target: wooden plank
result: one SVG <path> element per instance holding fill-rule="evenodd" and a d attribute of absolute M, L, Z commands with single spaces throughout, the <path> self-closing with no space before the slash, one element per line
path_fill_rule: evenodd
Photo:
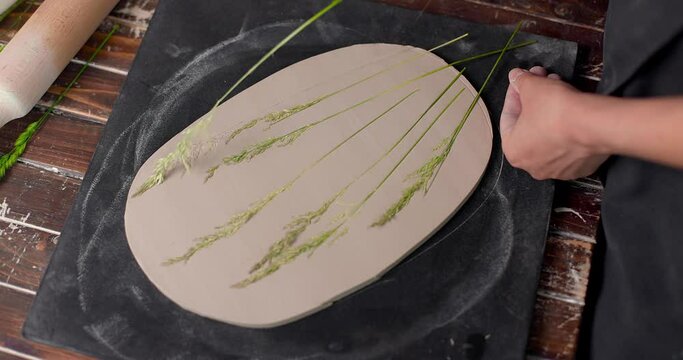
<path fill-rule="evenodd" d="M 550 297 L 539 295 L 536 302 L 535 306 L 527 352 L 530 355 L 543 358 L 561 360 L 569 360 L 574 359 L 577 344 L 581 314 L 583 309 L 582 305 L 574 304 L 570 303 Z"/>
<path fill-rule="evenodd" d="M 44 227 L 52 232 L 61 228 L 80 182 L 19 163 L 0 185 L 1 208 L 6 221 L 0 221 L 0 282 L 7 285 L 0 286 L 0 358 L 23 359 L 34 357 L 56 359 L 77 359 L 86 357 L 21 339 L 20 330 L 31 300 L 30 291 L 37 289 L 40 278 L 56 243 L 57 235 L 37 230 L 33 227 Z M 84 60 L 89 56 L 113 24 L 118 23 L 123 27 L 98 57 L 93 69 L 89 70 L 58 111 L 101 122 L 106 120 L 123 81 L 123 76 L 130 66 L 149 19 L 138 19 L 139 11 L 134 7 L 156 6 L 156 1 L 129 1 L 121 1 L 114 13 L 110 16 L 76 56 L 77 60 Z M 52 167 L 83 176 L 101 131 L 101 126 L 56 115 L 45 126 L 35 139 L 22 160 L 34 163 L 41 167 Z M 25 118 L 7 125 L 0 134 L 0 149 L 7 150 L 16 136 L 27 123 L 40 115 L 35 110 Z M 73 77 L 80 66 L 76 60 L 60 77 L 40 103 L 46 107 Z M 18 26 L 27 19 L 29 14 L 15 14 L 0 25 L 0 43 L 6 42 L 16 31 L 8 28 L 16 21 Z M 24 293 L 6 287 L 26 288 Z M 32 14 L 34 6 L 27 11 Z"/>
<path fill-rule="evenodd" d="M 55 248 L 58 239 L 57 235 L 52 234 L 18 225 L 0 221 L 0 283 L 15 286 L 25 290 L 24 292 L 29 293 L 37 291 L 43 273 Z"/>
<path fill-rule="evenodd" d="M 62 102 L 56 109 L 55 113 L 75 116 L 81 119 L 105 123 L 109 116 L 126 76 L 90 67 L 83 75 L 77 85 L 73 87 Z M 44 108 L 49 107 L 55 99 L 75 76 L 80 69 L 82 65 L 72 63 L 62 72 L 56 81 L 37 104 Z"/>
<path fill-rule="evenodd" d="M 20 161 L 35 165 L 45 169 L 55 169 L 61 174 L 82 179 L 91 159 L 102 132 L 103 126 L 92 122 L 75 119 L 57 115 L 52 115 L 30 143 Z M 11 149 L 15 140 L 30 122 L 37 120 L 44 113 L 34 110 L 25 117 L 11 122 L 4 126 L 0 132 L 0 152 L 4 153 Z"/>
<path fill-rule="evenodd" d="M 22 354 L 22 357 L 16 356 L 17 353 L 10 349 L 6 348 L 0 346 L 0 360 L 27 360 L 25 355 Z"/>
<path fill-rule="evenodd" d="M 56 245 L 57 238 L 56 231 L 61 228 L 81 181 L 48 172 L 21 163 L 16 165 L 0 183 L 0 264 L 0 334 L 0 353 L 9 356 L 2 348 L 31 356 L 55 359 L 80 358 L 74 354 L 30 342 L 21 338 L 20 330 L 34 292 L 38 287 L 42 274 Z M 45 231 L 38 230 L 45 227 Z"/>
<path fill-rule="evenodd" d="M 523 29 L 525 31 L 577 42 L 586 45 L 601 45 L 602 27 L 570 22 L 525 10 L 520 7 L 500 6 L 488 1 L 472 0 L 451 0 L 447 1 L 431 0 L 377 0 L 377 1 L 408 8 L 456 17 L 475 22 L 491 24 L 513 24 L 526 19 Z M 533 2 L 535 7 L 541 2 Z"/>
<path fill-rule="evenodd" d="M 94 61 L 95 67 L 107 69 L 124 75 L 130 68 L 142 38 L 146 32 L 159 0 L 124 0 L 119 2 L 112 12 L 99 27 L 97 32 L 88 40 L 83 49 L 76 56 L 76 60 L 86 61 L 95 49 L 114 25 L 119 25 L 120 29 Z"/>
<path fill-rule="evenodd" d="M 376 0 L 376 1 L 427 12 L 446 15 L 464 19 L 468 21 L 491 24 L 513 24 L 525 19 L 523 31 L 576 42 L 581 46 L 577 62 L 578 76 L 600 77 L 602 66 L 602 21 L 599 14 L 606 5 L 606 0 L 580 1 L 554 1 L 547 4 L 539 1 L 487 0 Z M 588 3 L 600 5 L 592 11 Z M 572 17 L 576 20 L 568 21 L 565 17 Z"/>
<path fill-rule="evenodd" d="M 596 234 L 597 234 L 600 210 L 602 190 L 596 186 L 588 186 L 578 182 L 572 182 L 558 181 L 556 184 L 556 189 L 553 207 L 553 215 L 551 219 L 550 228 L 551 233 L 554 233 L 579 240 L 583 240 L 594 243 Z"/>
<path fill-rule="evenodd" d="M 0 220 L 14 223 L 51 233 L 57 233 L 62 227 L 80 185 L 80 180 L 66 177 L 30 166 L 19 163 L 12 168 L 0 184 L 0 208 L 4 215 L 0 216 Z"/>
<path fill-rule="evenodd" d="M 131 66 L 137 52 L 141 39 L 122 35 L 124 30 L 119 30 L 108 42 L 92 63 L 92 67 L 113 72 L 123 75 L 126 75 Z M 95 50 L 107 35 L 109 31 L 97 31 L 91 36 L 80 50 L 75 56 L 76 62 L 85 62 L 90 58 Z M 114 22 L 110 21 L 105 21 L 101 28 L 112 28 Z"/>
<path fill-rule="evenodd" d="M 541 1 L 517 0 L 378 0 L 401 6 L 432 12 L 442 13 L 446 9 L 462 6 L 486 6 L 492 10 L 512 12 L 529 17 L 537 17 L 571 26 L 593 28 L 598 30 L 604 27 L 605 15 L 609 0 L 563 0 Z"/>
<path fill-rule="evenodd" d="M 51 359 L 88 359 L 85 356 L 75 353 L 40 344 L 24 339 L 21 335 L 21 328 L 33 298 L 31 295 L 25 294 L 0 286 L 0 328 L 0 347 L 38 358 Z"/>
<path fill-rule="evenodd" d="M 33 291 L 37 290 L 42 274 L 56 245 L 57 237 L 74 200 L 80 184 L 80 180 L 62 176 L 19 163 L 8 174 L 0 184 L 0 282 L 20 287 Z"/>
<path fill-rule="evenodd" d="M 598 225 L 602 195 L 602 187 L 599 181 L 593 178 L 584 178 L 579 180 L 564 182 L 556 182 L 556 192 L 550 226 L 551 234 L 547 240 L 538 291 L 538 297 L 535 305 L 528 347 L 528 354 L 536 357 L 554 359 L 574 359 L 590 270 L 592 252 Z"/>
<path fill-rule="evenodd" d="M 583 241 L 555 235 L 551 235 L 546 242 L 546 246 L 539 285 L 539 290 L 543 293 L 548 293 L 559 294 L 577 302 L 582 302 L 585 298 L 590 269 L 593 244 Z"/>
<path fill-rule="evenodd" d="M 576 78 L 583 78 L 598 81 L 601 79 L 603 71 L 603 56 L 602 43 L 590 45 L 580 44 L 578 49 L 576 69 Z"/>
<path fill-rule="evenodd" d="M 107 20 L 117 23 L 121 26 L 123 33 L 132 38 L 139 39 L 143 37 L 147 29 L 156 8 L 160 0 L 123 0 L 118 3 Z"/>
<path fill-rule="evenodd" d="M 541 1 L 513 0 L 483 0 L 477 1 L 469 0 L 473 2 L 487 3 L 493 6 L 498 7 L 525 14 L 546 18 L 551 21 L 562 22 L 577 26 L 583 26 L 602 29 L 605 23 L 605 13 L 607 9 L 608 0 L 563 0 Z"/>

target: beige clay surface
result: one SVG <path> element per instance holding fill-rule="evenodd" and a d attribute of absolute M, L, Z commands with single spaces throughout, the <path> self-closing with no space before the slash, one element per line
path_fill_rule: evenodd
<path fill-rule="evenodd" d="M 410 183 L 405 178 L 434 154 L 433 149 L 452 132 L 477 93 L 463 76 L 395 150 L 372 171 L 355 183 L 342 199 L 333 204 L 324 217 L 299 237 L 299 244 L 329 228 L 335 216 L 356 204 L 386 175 L 457 91 L 466 89 L 386 183 L 348 223 L 349 233 L 333 242 L 323 245 L 310 256 L 303 255 L 262 280 L 242 289 L 230 287 L 246 277 L 249 270 L 285 232 L 283 228 L 295 216 L 315 209 L 379 158 L 411 125 L 457 74 L 455 69 L 449 68 L 377 99 L 313 128 L 288 147 L 275 147 L 248 162 L 221 168 L 211 180 L 204 184 L 205 170 L 247 146 L 313 122 L 402 82 L 444 65 L 444 61 L 435 55 L 428 54 L 328 99 L 270 128 L 258 126 L 245 132 L 227 145 L 223 142 L 210 154 L 200 158 L 188 174 L 170 176 L 167 181 L 139 197 L 128 199 L 125 217 L 126 232 L 130 247 L 139 265 L 161 292 L 185 309 L 216 320 L 248 327 L 271 327 L 290 322 L 330 305 L 334 301 L 372 282 L 416 248 L 453 216 L 476 187 L 487 165 L 492 147 L 492 130 L 487 109 L 480 100 L 462 131 L 428 194 L 418 193 L 411 202 L 394 220 L 379 228 L 370 226 L 401 194 Z M 367 44 L 347 47 L 313 57 L 282 70 L 235 96 L 218 108 L 209 131 L 211 135 L 226 134 L 253 119 L 315 98 L 338 89 L 405 59 L 427 52 L 421 49 L 396 45 Z M 305 174 L 287 191 L 281 194 L 230 238 L 221 239 L 212 246 L 197 253 L 186 263 L 162 265 L 167 259 L 181 255 L 200 237 L 211 233 L 232 216 L 286 183 L 335 145 L 380 114 L 415 89 L 419 91 Z M 159 149 L 142 167 L 132 185 L 135 190 L 151 173 L 156 161 L 173 150 L 182 135 L 178 135 Z"/>

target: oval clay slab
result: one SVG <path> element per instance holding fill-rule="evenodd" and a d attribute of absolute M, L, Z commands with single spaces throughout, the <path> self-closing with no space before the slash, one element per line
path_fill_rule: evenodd
<path fill-rule="evenodd" d="M 405 208 L 385 226 L 371 226 L 416 179 L 410 175 L 441 150 L 437 149 L 453 132 L 477 94 L 463 75 L 430 110 L 430 106 L 459 73 L 451 67 L 398 88 L 399 84 L 447 64 L 442 59 L 420 48 L 385 44 L 364 44 L 338 49 L 305 60 L 281 70 L 228 100 L 215 110 L 206 138 L 219 139 L 211 152 L 196 159 L 189 173 L 174 172 L 161 184 L 134 199 L 132 195 L 151 174 L 158 159 L 173 151 L 182 137 L 182 132 L 165 144 L 142 166 L 131 187 L 125 214 L 126 233 L 130 247 L 141 268 L 158 289 L 181 307 L 209 318 L 246 327 L 272 327 L 290 322 L 319 310 L 375 280 L 421 244 L 453 216 L 476 187 L 488 163 L 492 147 L 492 131 L 488 110 L 479 99 L 427 194 L 419 190 Z M 285 228 L 295 217 L 318 209 L 348 184 L 348 189 L 296 239 L 294 248 L 341 224 L 339 230 L 315 250 L 301 254 L 266 277 L 240 289 L 233 286 L 249 276 L 249 271 L 290 228 Z M 221 159 L 270 138 L 322 120 L 288 145 L 272 147 L 250 160 L 219 168 L 212 178 L 205 183 L 206 170 L 221 163 Z M 270 194 L 275 196 L 229 237 L 221 238 L 195 253 L 187 262 L 164 264 L 170 259 L 184 254 L 203 237 L 211 234 L 237 214 L 251 208 Z M 226 143 L 227 135 L 258 117 L 321 97 L 367 77 L 371 78 L 324 100 L 273 125 L 260 123 Z M 321 161 L 317 160 L 375 118 L 375 122 L 351 138 Z M 442 110 L 447 109 L 412 151 L 408 151 Z M 429 108 L 424 117 L 387 156 L 383 156 Z M 332 115 L 379 94 L 376 98 L 337 115 Z M 462 93 L 448 109 L 447 104 L 462 89 Z M 285 191 L 273 193 L 295 179 Z M 395 166 L 395 171 L 378 187 Z"/>

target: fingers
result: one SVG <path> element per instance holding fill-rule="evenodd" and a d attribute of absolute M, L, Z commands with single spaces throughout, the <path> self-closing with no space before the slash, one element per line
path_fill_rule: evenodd
<path fill-rule="evenodd" d="M 500 129 L 501 135 L 505 135 L 513 129 L 522 111 L 521 93 L 523 93 L 523 88 L 527 86 L 529 82 L 540 81 L 545 78 L 556 80 L 560 79 L 559 75 L 553 73 L 549 75 L 546 69 L 541 66 L 535 66 L 527 70 L 517 68 L 510 71 L 509 76 L 510 84 L 508 88 L 500 120 Z M 527 97 L 532 94 L 526 94 Z"/>
<path fill-rule="evenodd" d="M 529 72 L 539 76 L 545 76 L 547 75 L 547 71 L 544 67 L 540 66 L 535 66 L 530 69 L 529 68 Z"/>
<path fill-rule="evenodd" d="M 519 91 L 519 87 L 518 82 L 520 82 L 520 79 L 529 75 L 529 71 L 518 68 L 514 68 L 516 69 L 512 69 L 509 73 L 509 78 L 510 86 L 515 89 L 513 90 Z"/>
<path fill-rule="evenodd" d="M 508 88 L 505 100 L 501 114 L 499 127 L 500 129 L 501 135 L 505 135 L 513 128 L 517 121 L 522 110 L 521 101 L 518 93 L 511 84 Z"/>
<path fill-rule="evenodd" d="M 530 70 L 514 69 L 509 73 L 510 86 L 508 88 L 502 112 L 501 111 L 500 130 L 502 135 L 510 131 L 514 127 L 521 112 L 522 108 L 519 92 L 515 86 L 515 84 L 521 76 L 532 74 L 539 76 L 547 76 L 547 71 L 542 66 L 534 66 Z"/>
<path fill-rule="evenodd" d="M 557 74 L 556 73 L 548 74 L 547 70 L 544 67 L 540 66 L 535 66 L 529 69 L 529 70 L 532 74 L 540 76 L 547 77 L 550 79 L 557 80 L 561 80 L 561 77 Z"/>
<path fill-rule="evenodd" d="M 545 69 L 541 70 L 535 67 L 533 72 L 529 70 L 525 70 L 517 68 L 510 71 L 509 76 L 510 84 L 517 92 L 522 93 L 524 88 L 531 82 L 536 81 L 545 77 Z"/>
<path fill-rule="evenodd" d="M 516 68 L 511 71 L 509 77 L 511 83 L 516 83 L 523 76 L 527 74 L 531 74 L 555 80 L 559 80 L 562 78 L 557 74 L 553 73 L 549 75 L 545 68 L 541 66 L 534 66 L 528 70 Z"/>
<path fill-rule="evenodd" d="M 542 96 L 543 94 L 539 93 L 542 84 L 548 84 L 548 80 L 552 80 L 553 84 L 557 79 L 561 81 L 561 77 L 557 74 L 553 73 L 549 74 L 546 69 L 540 66 L 535 66 L 528 70 L 517 68 L 510 71 L 509 76 L 510 85 L 518 92 L 523 102 L 530 97 L 532 98 L 536 96 Z M 533 91 L 527 89 L 535 89 Z"/>

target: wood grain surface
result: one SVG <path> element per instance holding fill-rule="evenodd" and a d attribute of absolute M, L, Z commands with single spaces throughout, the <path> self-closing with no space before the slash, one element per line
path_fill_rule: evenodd
<path fill-rule="evenodd" d="M 86 357 L 79 354 L 40 344 L 24 339 L 21 335 L 21 328 L 32 301 L 33 295 L 28 293 L 23 293 L 12 289 L 0 287 L 0 319 L 4 320 L 0 322 L 0 356 L 10 355 L 9 358 L 40 359 L 85 359 Z"/>
<path fill-rule="evenodd" d="M 43 98 L 38 106 L 25 118 L 14 121 L 0 130 L 0 152 L 7 151 L 15 137 L 27 123 L 41 114 L 45 107 L 73 76 L 78 67 L 115 23 L 122 27 L 58 110 L 29 146 L 18 164 L 0 184 L 0 359 L 62 359 L 85 358 L 71 352 L 42 345 L 23 339 L 20 330 L 40 279 L 59 238 L 59 233 L 79 187 L 107 118 L 159 0 L 122 0 Z M 598 181 L 588 178 L 558 184 L 528 347 L 528 357 L 538 359 L 570 359 L 574 357 L 590 268 L 591 255 L 596 236 L 602 188 Z M 572 82 L 583 90 L 593 91 L 602 73 L 602 37 L 607 0 L 377 0 L 382 2 L 427 12 L 444 14 L 471 21 L 495 24 L 511 24 L 525 19 L 524 31 L 575 41 L 581 45 L 576 75 Z M 0 24 L 0 43 L 6 43 L 39 5 L 41 1 L 27 1 Z"/>

